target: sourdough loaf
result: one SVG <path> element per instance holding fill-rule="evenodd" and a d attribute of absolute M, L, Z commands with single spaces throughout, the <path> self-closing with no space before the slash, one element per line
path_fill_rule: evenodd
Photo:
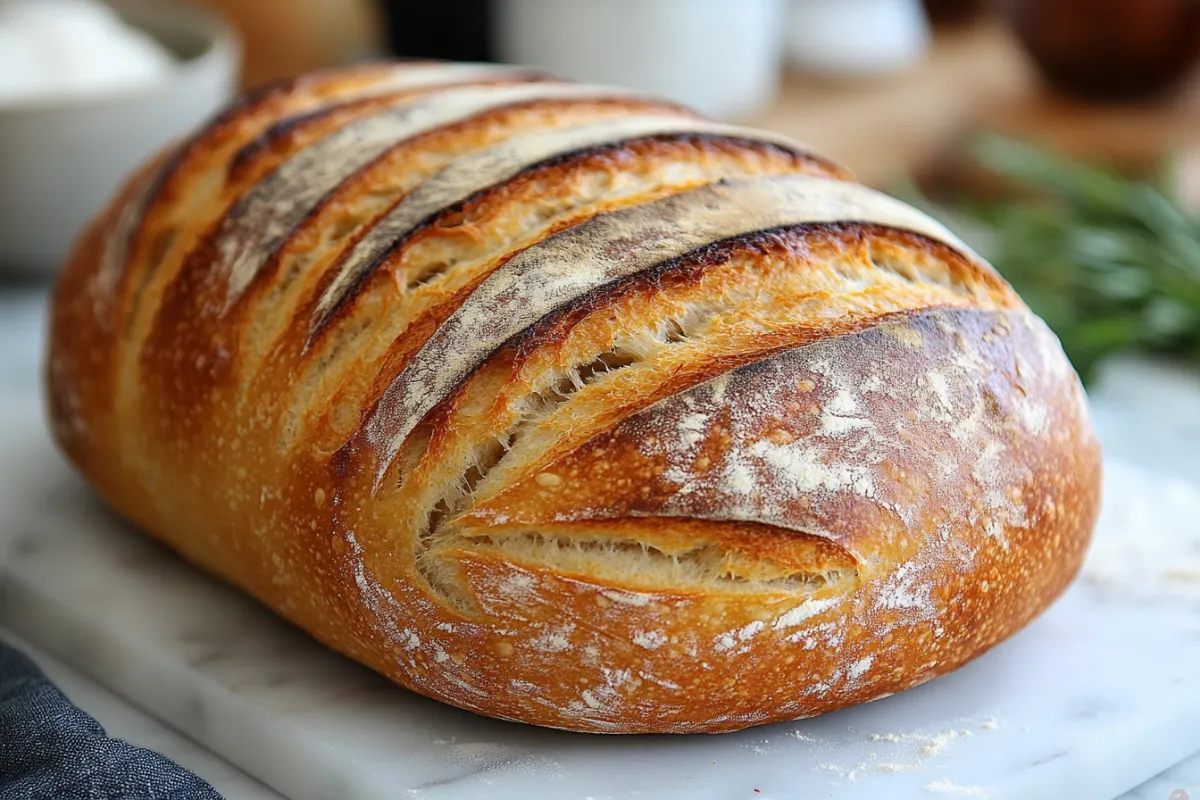
<path fill-rule="evenodd" d="M 1080 385 L 1055 338 L 987 264 L 930 217 L 856 183 L 841 167 L 782 136 L 709 122 L 678 106 L 617 89 L 568 84 L 517 67 L 423 64 L 365 66 L 273 84 L 246 95 L 192 137 L 145 166 L 82 234 L 54 292 L 47 378 L 53 431 L 63 450 L 112 506 L 195 563 L 244 589 L 320 640 L 413 690 L 478 713 L 554 727 L 597 732 L 713 732 L 817 714 L 899 691 L 954 669 L 1019 630 L 1059 595 L 1078 570 L 1098 509 L 1099 455 Z"/>

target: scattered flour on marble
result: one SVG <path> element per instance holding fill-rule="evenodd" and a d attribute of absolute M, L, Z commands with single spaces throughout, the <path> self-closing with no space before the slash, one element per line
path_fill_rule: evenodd
<path fill-rule="evenodd" d="M 948 779 L 944 778 L 926 784 L 924 788 L 929 792 L 935 794 L 948 795 L 964 797 L 976 797 L 985 798 L 989 796 L 988 792 L 982 787 L 972 786 L 964 786 L 953 783 Z"/>
<path fill-rule="evenodd" d="M 958 738 L 972 735 L 970 731 L 966 729 L 951 730 L 940 733 L 933 736 L 921 746 L 921 753 L 928 755 L 935 755 L 939 753 Z"/>
<path fill-rule="evenodd" d="M 1103 509 L 1083 572 L 1085 582 L 1114 599 L 1156 599 L 1200 601 L 1200 489 L 1184 480 L 1153 474 L 1114 459 L 1105 462 Z"/>
<path fill-rule="evenodd" d="M 517 757 L 511 756 L 493 760 L 483 766 L 482 771 L 486 773 L 499 772 L 524 774 L 542 781 L 561 781 L 567 778 L 563 763 L 556 759 L 546 756 L 525 754 Z"/>
<path fill-rule="evenodd" d="M 933 733 L 924 731 L 872 733 L 865 737 L 865 742 L 880 747 L 849 765 L 826 762 L 816 768 L 822 771 L 832 773 L 847 781 L 855 781 L 858 777 L 871 772 L 914 772 L 925 768 L 935 758 L 963 739 L 973 736 L 973 729 L 992 730 L 999 726 L 994 717 L 982 721 L 962 720 L 959 726 Z"/>
<path fill-rule="evenodd" d="M 823 763 L 817 768 L 823 771 L 832 773 L 849 782 L 854 782 L 863 774 L 871 772 L 887 773 L 910 772 L 919 770 L 923 764 L 919 762 L 883 762 L 878 760 L 877 754 L 871 752 L 865 760 L 857 763 L 850 767 L 846 767 L 830 762 Z"/>
<path fill-rule="evenodd" d="M 773 745 L 770 739 L 758 739 L 756 740 L 744 741 L 739 744 L 742 748 L 759 755 L 770 755 L 778 752 L 777 746 Z"/>

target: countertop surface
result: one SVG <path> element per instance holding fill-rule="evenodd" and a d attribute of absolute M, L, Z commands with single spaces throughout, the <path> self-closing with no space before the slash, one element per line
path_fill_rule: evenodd
<path fill-rule="evenodd" d="M 1109 455 L 1172 479 L 1184 479 L 1200 487 L 1200 462 L 1193 456 L 1200 447 L 1200 371 L 1190 372 L 1168 365 L 1133 359 L 1123 359 L 1108 366 L 1093 389 L 1093 409 Z M 97 718 L 112 734 L 160 751 L 203 776 L 230 800 L 278 798 L 277 794 L 217 756 L 96 685 L 92 681 L 7 631 L 0 630 L 0 635 L 20 647 L 36 660 L 74 701 Z M 36 412 L 43 317 L 44 291 L 29 288 L 0 292 L 0 406 L 7 412 L 0 416 L 0 441 L 42 424 Z M 1200 755 L 1184 762 L 1125 795 L 1121 800 L 1181 800 L 1180 790 L 1200 799 Z M 1 496 L 5 503 L 20 502 L 20 487 L 9 486 Z M 11 531 L 0 529 L 0 544 Z"/>

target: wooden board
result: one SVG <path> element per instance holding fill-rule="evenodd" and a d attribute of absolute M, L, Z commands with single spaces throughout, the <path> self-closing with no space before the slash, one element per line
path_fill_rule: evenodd
<path fill-rule="evenodd" d="M 1166 151 L 1200 146 L 1200 77 L 1167 100 L 1142 105 L 1100 106 L 1066 98 L 1044 88 L 1018 43 L 999 22 L 988 21 L 975 27 L 939 32 L 925 61 L 907 73 L 875 81 L 860 82 L 832 81 L 798 73 L 786 74 L 777 103 L 750 123 L 790 134 L 848 165 L 862 181 L 881 186 L 905 173 L 921 177 L 961 155 L 961 144 L 972 131 L 991 130 L 1053 146 L 1069 154 L 1086 158 L 1102 157 L 1123 165 L 1140 166 L 1158 161 Z"/>

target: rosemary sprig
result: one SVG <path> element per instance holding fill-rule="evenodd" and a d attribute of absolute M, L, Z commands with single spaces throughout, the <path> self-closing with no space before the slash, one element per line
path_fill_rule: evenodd
<path fill-rule="evenodd" d="M 1074 161 L 1028 145 L 996 137 L 982 138 L 973 150 L 985 168 L 1004 178 L 1017 192 L 1013 199 L 963 204 L 958 213 L 967 217 L 954 221 L 1007 278 L 1035 312 L 1056 331 L 1074 365 L 1086 382 L 1100 359 L 1119 351 L 1144 350 L 1200 359 L 1200 223 L 1184 211 L 1173 198 L 1166 167 L 1157 181 L 1131 180 L 1111 170 Z"/>

